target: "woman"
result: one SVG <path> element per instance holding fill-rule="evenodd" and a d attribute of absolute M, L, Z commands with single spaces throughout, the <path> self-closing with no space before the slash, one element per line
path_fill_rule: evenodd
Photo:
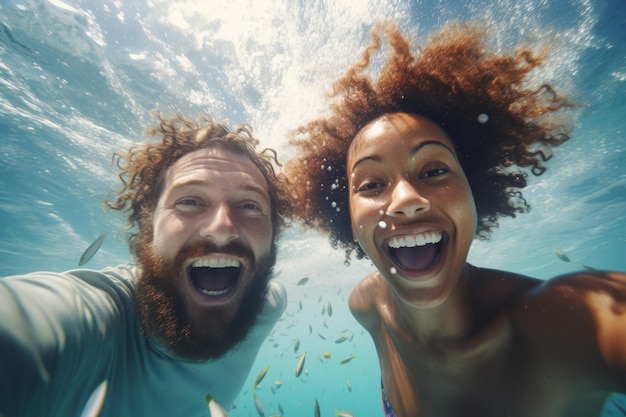
<path fill-rule="evenodd" d="M 363 59 L 335 83 L 330 116 L 312 121 L 298 130 L 291 141 L 301 152 L 285 168 L 293 184 L 300 217 L 307 226 L 329 233 L 332 244 L 360 257 L 367 256 L 377 268 L 352 291 L 349 303 L 353 314 L 375 341 L 381 367 L 384 411 L 386 416 L 598 416 L 610 392 L 626 392 L 626 273 L 587 271 L 543 281 L 507 272 L 476 267 L 466 262 L 473 237 L 486 237 L 502 215 L 512 217 L 529 209 L 520 191 L 526 184 L 526 171 L 540 176 L 553 148 L 570 138 L 560 117 L 571 105 L 548 85 L 532 88 L 525 87 L 530 72 L 542 63 L 544 57 L 523 49 L 510 56 L 487 52 L 482 29 L 469 25 L 450 24 L 428 41 L 417 56 L 411 55 L 409 43 L 395 28 L 382 28 L 393 50 L 374 84 L 366 74 L 372 55 L 381 47 L 380 28 L 373 33 L 374 43 L 363 53 Z"/>

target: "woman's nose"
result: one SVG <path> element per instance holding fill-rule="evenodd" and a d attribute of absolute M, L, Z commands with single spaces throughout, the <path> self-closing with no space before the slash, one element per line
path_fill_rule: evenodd
<path fill-rule="evenodd" d="M 396 183 L 391 194 L 391 201 L 387 208 L 387 215 L 394 216 L 412 216 L 430 208 L 430 201 L 426 198 L 407 180 L 402 180 Z"/>
<path fill-rule="evenodd" d="M 221 204 L 213 210 L 208 211 L 207 215 L 200 226 L 199 235 L 204 239 L 211 240 L 216 246 L 224 246 L 239 237 L 237 225 L 231 208 L 225 204 Z"/>

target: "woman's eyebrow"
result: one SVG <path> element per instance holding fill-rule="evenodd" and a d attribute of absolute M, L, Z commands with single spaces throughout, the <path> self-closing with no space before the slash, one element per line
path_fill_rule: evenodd
<path fill-rule="evenodd" d="M 354 163 L 351 170 L 354 171 L 355 168 L 361 163 L 369 160 L 377 162 L 382 162 L 382 158 L 380 156 L 376 155 L 372 155 L 370 156 L 366 156 L 360 159 Z"/>
<path fill-rule="evenodd" d="M 442 147 L 449 151 L 455 157 L 455 153 L 445 144 L 441 142 L 434 140 L 430 140 L 421 143 L 412 148 L 409 154 L 411 157 L 418 153 L 422 148 L 428 145 L 437 145 Z M 370 160 L 376 162 L 382 162 L 382 158 L 377 155 L 367 155 L 355 162 L 352 167 L 352 171 L 361 163 Z"/>
<path fill-rule="evenodd" d="M 433 140 L 429 140 L 431 141 L 426 141 L 419 144 L 412 148 L 409 154 L 410 156 L 414 156 L 416 154 L 424 147 L 428 145 L 437 145 L 442 147 L 449 151 L 455 157 L 455 153 L 445 144 L 439 141 Z"/>

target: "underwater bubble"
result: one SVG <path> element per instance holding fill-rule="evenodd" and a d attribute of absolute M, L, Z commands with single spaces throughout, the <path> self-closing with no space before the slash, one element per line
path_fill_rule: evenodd
<path fill-rule="evenodd" d="M 331 207 L 335 208 L 336 206 L 337 208 L 337 203 L 333 201 L 332 203 L 331 201 Z"/>
<path fill-rule="evenodd" d="M 386 222 L 382 221 L 380 221 L 379 220 L 378 225 L 381 229 L 386 229 L 387 225 Z"/>
<path fill-rule="evenodd" d="M 397 272 L 397 271 L 395 267 L 391 267 L 390 269 L 390 273 L 392 274 L 396 274 Z"/>
<path fill-rule="evenodd" d="M 487 122 L 489 118 L 489 117 L 486 113 L 482 113 L 478 115 L 477 120 L 479 123 L 483 124 Z"/>
<path fill-rule="evenodd" d="M 385 213 L 385 211 L 381 209 L 380 211 L 379 209 L 379 214 L 382 215 L 386 214 Z"/>

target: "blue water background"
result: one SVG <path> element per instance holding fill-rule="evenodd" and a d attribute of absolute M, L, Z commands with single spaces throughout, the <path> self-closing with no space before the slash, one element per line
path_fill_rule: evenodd
<path fill-rule="evenodd" d="M 118 186 L 111 154 L 146 140 L 143 132 L 153 121 L 148 111 L 157 108 L 169 116 L 177 111 L 189 115 L 207 110 L 233 124 L 250 123 L 265 146 L 277 147 L 283 160 L 293 152 L 284 144 L 287 131 L 324 110 L 324 93 L 367 44 L 369 30 L 378 19 L 392 21 L 419 42 L 449 19 L 483 19 L 493 28 L 493 44 L 504 50 L 523 39 L 552 40 L 551 61 L 537 74 L 579 102 L 572 139 L 557 150 L 545 175 L 532 179 L 525 193 L 532 212 L 504 222 L 489 242 L 475 242 L 469 260 L 480 266 L 506 269 L 544 279 L 586 266 L 626 271 L 626 2 L 620 0 L 377 1 L 295 2 L 141 0 L 130 2 L 59 0 L 0 0 L 0 254 L 1 276 L 37 270 L 64 270 L 76 267 L 82 251 L 103 231 L 111 233 L 88 266 L 98 268 L 130 260 L 122 231 L 124 220 L 101 207 L 107 192 Z M 378 362 L 372 342 L 352 318 L 345 303 L 350 290 L 372 268 L 366 261 L 343 266 L 343 254 L 333 251 L 322 237 L 293 227 L 281 240 L 277 279 L 290 291 L 287 312 L 263 347 L 230 417 L 257 415 L 251 388 L 257 373 L 269 365 L 268 373 L 257 392 L 267 415 L 279 414 L 279 403 L 286 415 L 312 415 L 316 398 L 324 416 L 332 415 L 335 408 L 361 416 L 380 415 Z M 304 373 L 297 379 L 293 370 L 302 351 L 308 351 Z M 554 254 L 558 247 L 573 260 L 566 264 Z M 335 343 L 340 334 L 352 334 L 350 341 Z M 604 415 L 619 415 L 617 408 L 610 405 Z M 355 358 L 342 366 L 338 361 L 352 354 Z M 304 276 L 311 278 L 303 287 L 295 283 Z M 293 350 L 297 338 L 301 344 L 297 353 Z M 330 302 L 334 315 L 326 313 Z"/>

